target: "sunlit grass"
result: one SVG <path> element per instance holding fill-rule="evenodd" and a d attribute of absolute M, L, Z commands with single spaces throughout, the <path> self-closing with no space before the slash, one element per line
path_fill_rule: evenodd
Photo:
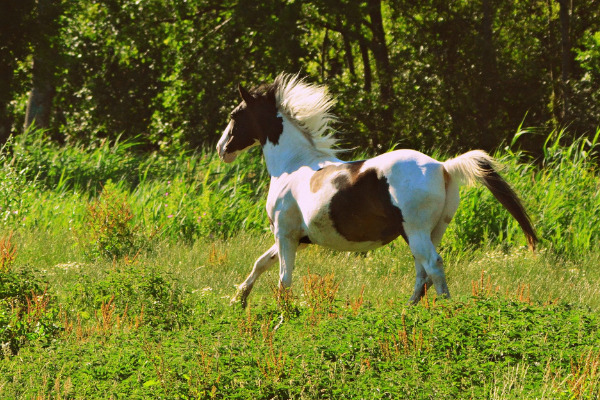
<path fill-rule="evenodd" d="M 530 329 L 531 338 L 539 336 L 537 312 L 542 325 L 556 303 L 573 305 L 560 307 L 560 311 L 590 307 L 586 312 L 571 315 L 569 323 L 582 324 L 586 314 L 598 312 L 599 273 L 585 263 L 600 259 L 595 253 L 578 263 L 541 252 L 533 254 L 525 249 L 481 248 L 469 251 L 443 252 L 453 299 L 436 302 L 433 292 L 417 307 L 406 306 L 414 281 L 414 270 L 407 246 L 401 241 L 365 254 L 335 252 L 312 245 L 299 254 L 294 276 L 291 314 L 281 326 L 275 293 L 278 277 L 277 266 L 265 273 L 255 286 L 246 312 L 228 304 L 237 284 L 243 280 L 257 257 L 273 242 L 269 235 L 240 234 L 228 239 L 201 240 L 186 244 L 163 240 L 128 260 L 88 259 L 78 248 L 75 240 L 30 232 L 18 234 L 13 238 L 18 250 L 14 265 L 44 278 L 61 316 L 56 322 L 62 330 L 47 348 L 32 344 L 21 349 L 18 357 L 9 357 L 0 362 L 0 392 L 9 396 L 41 394 L 79 398 L 76 393 L 94 394 L 100 384 L 104 393 L 121 391 L 170 398 L 179 393 L 210 393 L 213 387 L 220 396 L 242 390 L 246 379 L 261 379 L 263 383 L 254 393 L 256 398 L 271 398 L 277 386 L 287 387 L 286 376 L 304 387 L 305 395 L 298 398 L 315 398 L 327 393 L 319 382 L 329 376 L 318 367 L 327 364 L 327 372 L 336 368 L 335 378 L 357 383 L 356 389 L 367 395 L 369 387 L 384 384 L 377 376 L 413 366 L 408 382 L 398 377 L 390 391 L 418 398 L 419 387 L 427 387 L 426 374 L 445 374 L 456 385 L 477 385 L 476 392 L 490 398 L 514 398 L 526 393 L 553 398 L 562 393 L 585 399 L 592 385 L 598 385 L 597 355 L 585 346 L 570 361 L 559 354 L 540 355 L 536 365 L 521 360 L 487 366 L 494 374 L 478 372 L 480 367 L 465 360 L 459 365 L 460 352 L 446 354 L 435 349 L 436 343 L 456 333 L 465 346 L 481 346 L 488 351 L 480 329 L 490 329 L 495 336 L 521 334 L 514 329 Z M 148 326 L 155 300 L 142 309 L 134 305 L 149 294 L 145 285 L 157 283 L 153 290 L 175 290 L 183 303 L 172 328 Z M 306 279 L 335 286 L 333 306 L 318 308 L 305 287 Z M 221 371 L 229 371 L 232 361 L 241 375 L 224 386 Z M 121 381 L 123 364 L 137 372 L 138 380 Z M 435 390 L 441 397 L 455 392 L 450 385 L 438 385 Z M 100 371 L 108 377 L 88 378 L 79 371 Z M 348 358 L 352 343 L 359 347 L 361 358 Z M 483 326 L 475 325 L 458 335 L 462 323 L 473 324 L 481 318 Z M 481 309 L 464 321 L 460 318 L 478 304 Z M 513 318 L 529 321 L 520 328 L 510 326 Z M 466 371 L 463 384 L 456 380 L 459 370 Z M 98 289 L 109 290 L 102 299 L 84 295 L 106 293 Z M 517 346 L 526 346 L 527 340 L 512 339 Z M 40 370 L 34 376 L 28 372 L 33 365 Z M 143 278 L 150 271 L 159 281 Z M 436 320 L 438 313 L 447 314 L 446 319 Z M 404 327 L 403 314 L 412 318 Z M 420 357 L 427 357 L 426 367 L 419 362 Z M 501 317 L 509 309 L 514 317 Z M 194 376 L 197 367 L 205 373 Z M 135 363 L 135 359 L 144 360 L 143 366 Z M 423 369 L 438 365 L 428 373 Z M 457 328 L 445 327 L 446 321 Z"/>
<path fill-rule="evenodd" d="M 229 304 L 238 284 L 244 280 L 256 259 L 273 244 L 263 206 L 268 180 L 258 154 L 245 154 L 233 165 L 224 165 L 211 153 L 182 153 L 141 158 L 130 152 L 134 145 L 104 142 L 98 149 L 59 148 L 33 136 L 0 156 L 0 239 L 10 237 L 10 270 L 0 276 L 0 328 L 0 336 L 12 341 L 0 343 L 0 398 L 180 397 L 333 398 L 345 395 L 372 398 L 388 392 L 404 398 L 422 398 L 424 392 L 438 398 L 464 397 L 497 398 L 589 398 L 600 385 L 597 314 L 600 309 L 600 221 L 600 183 L 595 162 L 596 141 L 580 140 L 569 146 L 560 146 L 562 132 L 555 132 L 547 140 L 545 159 L 536 165 L 524 154 L 507 149 L 498 155 L 505 167 L 503 174 L 521 195 L 542 240 L 535 254 L 527 250 L 521 229 L 484 188 L 463 188 L 460 208 L 441 245 L 452 300 L 438 301 L 432 291 L 416 308 L 405 305 L 413 290 L 415 274 L 412 255 L 402 239 L 368 253 L 337 252 L 311 245 L 298 253 L 291 293 L 279 294 L 277 265 L 257 280 L 245 311 Z M 98 211 L 97 205 L 112 198 L 121 206 Z M 127 172 L 118 164 L 126 160 Z"/>

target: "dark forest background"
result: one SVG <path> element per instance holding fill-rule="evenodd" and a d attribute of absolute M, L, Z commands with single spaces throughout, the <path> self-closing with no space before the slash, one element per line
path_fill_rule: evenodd
<path fill-rule="evenodd" d="M 452 152 L 476 147 L 491 150 L 510 140 L 521 125 L 538 128 L 519 142 L 528 151 L 539 152 L 548 131 L 566 128 L 572 137 L 595 134 L 600 120 L 600 5 L 598 1 L 539 0 L 515 1 L 486 0 L 364 1 L 336 0 L 269 0 L 257 2 L 228 0 L 0 0 L 0 144 L 31 127 L 43 128 L 52 141 L 93 145 L 102 139 L 133 138 L 148 150 L 213 146 L 225 124 L 231 107 L 238 102 L 236 88 L 238 81 L 251 86 L 272 79 L 281 72 L 299 72 L 313 82 L 326 83 L 338 99 L 339 130 L 343 145 L 371 152 L 386 150 L 394 145 L 425 150 L 435 147 Z"/>

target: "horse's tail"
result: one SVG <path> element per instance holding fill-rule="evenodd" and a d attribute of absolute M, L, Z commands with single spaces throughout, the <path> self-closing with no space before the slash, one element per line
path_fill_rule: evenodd
<path fill-rule="evenodd" d="M 494 196 L 510 213 L 518 222 L 526 236 L 530 249 L 534 250 L 538 239 L 529 217 L 517 195 L 506 181 L 497 173 L 495 160 L 482 150 L 473 150 L 447 161 L 443 163 L 444 167 L 452 179 L 457 180 L 459 185 L 468 185 L 475 182 L 479 182 L 486 186 Z"/>

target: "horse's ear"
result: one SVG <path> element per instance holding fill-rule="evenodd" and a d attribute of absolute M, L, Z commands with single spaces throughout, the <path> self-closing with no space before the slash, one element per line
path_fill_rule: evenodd
<path fill-rule="evenodd" d="M 243 100 L 248 104 L 252 103 L 255 99 L 241 84 L 238 84 L 238 90 Z"/>

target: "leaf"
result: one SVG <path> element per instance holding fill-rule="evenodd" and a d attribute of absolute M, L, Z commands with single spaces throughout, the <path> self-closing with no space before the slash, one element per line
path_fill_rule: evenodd
<path fill-rule="evenodd" d="M 156 380 L 147 380 L 143 385 L 143 387 L 148 387 L 155 386 L 159 384 L 160 384 L 160 382 Z"/>

